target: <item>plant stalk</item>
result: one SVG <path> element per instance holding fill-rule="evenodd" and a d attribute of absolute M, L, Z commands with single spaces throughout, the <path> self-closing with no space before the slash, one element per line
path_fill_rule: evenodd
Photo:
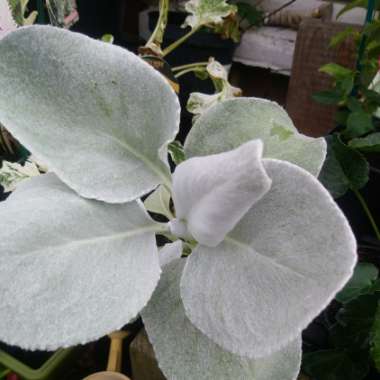
<path fill-rule="evenodd" d="M 195 27 L 197 28 L 192 29 L 186 34 L 170 45 L 163 50 L 163 57 L 164 57 L 170 53 L 178 47 L 194 34 L 201 28 L 199 27 Z"/>
<path fill-rule="evenodd" d="M 155 29 L 149 39 L 145 46 L 149 47 L 153 44 L 159 47 L 161 47 L 168 20 L 168 16 L 169 10 L 170 0 L 160 0 L 159 7 L 159 16 Z"/>
<path fill-rule="evenodd" d="M 190 68 L 203 66 L 207 66 L 209 62 L 197 62 L 195 63 L 187 64 L 179 66 L 177 66 L 173 68 L 172 69 L 173 72 L 177 71 L 181 71 Z"/>
<path fill-rule="evenodd" d="M 365 200 L 359 191 L 355 189 L 352 189 L 353 192 L 359 201 L 371 225 L 375 233 L 376 238 L 380 241 L 380 231 L 368 206 Z"/>
<path fill-rule="evenodd" d="M 192 72 L 203 71 L 203 68 L 199 67 L 192 67 L 194 68 L 189 68 L 181 71 L 175 74 L 175 78 L 178 78 L 188 73 Z"/>

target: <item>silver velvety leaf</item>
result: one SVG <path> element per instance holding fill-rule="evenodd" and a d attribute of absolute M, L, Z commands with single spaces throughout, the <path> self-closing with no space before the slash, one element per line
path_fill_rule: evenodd
<path fill-rule="evenodd" d="M 158 286 L 148 304 L 144 309 L 142 313 L 143 320 L 150 340 L 153 346 L 160 367 L 168 380 L 253 380 L 295 380 L 299 371 L 301 356 L 301 341 L 300 337 L 283 349 L 266 358 L 254 360 L 238 356 L 225 351 L 209 339 L 193 326 L 186 316 L 180 296 L 179 284 L 185 259 L 174 261 L 165 267 Z"/>
<path fill-rule="evenodd" d="M 238 148 L 230 151 L 204 157 L 195 157 L 185 161 L 178 166 L 173 175 L 173 190 L 172 195 L 176 213 L 176 219 L 170 222 L 171 230 L 174 235 L 181 237 L 193 237 L 197 242 L 210 246 L 215 246 L 221 242 L 228 233 L 251 207 L 257 201 L 270 189 L 271 181 L 266 173 L 262 163 L 262 154 L 263 146 L 261 140 L 253 140 L 242 145 Z"/>
<path fill-rule="evenodd" d="M 278 350 L 300 335 L 301 331 L 324 309 L 351 276 L 356 262 L 356 241 L 347 220 L 325 188 L 308 172 L 292 164 L 277 160 L 264 159 L 264 166 L 273 183 L 270 191 L 254 205 L 221 244 L 214 248 L 198 245 L 187 261 L 181 283 L 181 292 L 187 316 L 206 335 L 225 349 L 238 354 L 250 357 L 262 357 Z"/>
<path fill-rule="evenodd" d="M 65 185 L 53 174 L 46 174 L 21 182 L 7 201 L 0 203 L 0 340 L 27 349 L 43 349 L 52 350 L 62 346 L 69 346 L 94 340 L 121 327 L 135 317 L 148 301 L 159 279 L 160 269 L 154 231 L 162 227 L 154 223 L 136 201 L 121 205 L 111 205 L 101 202 L 83 199 Z"/>
<path fill-rule="evenodd" d="M 189 134 L 185 144 L 185 152 L 187 157 L 200 156 L 218 153 L 232 149 L 252 139 L 261 139 L 264 144 L 264 158 L 273 158 L 291 162 L 307 170 L 315 176 L 319 174 L 326 155 L 326 144 L 324 138 L 312 138 L 298 133 L 286 111 L 276 103 L 264 99 L 243 97 L 224 101 L 214 106 L 206 112 L 196 121 Z"/>
<path fill-rule="evenodd" d="M 120 203 L 135 199 L 153 189 L 160 183 L 170 183 L 169 169 L 162 159 L 166 160 L 166 145 L 177 133 L 179 121 L 179 105 L 177 97 L 164 78 L 149 65 L 132 53 L 117 46 L 92 39 L 80 34 L 48 26 L 33 26 L 18 29 L 0 41 L 0 120 L 8 130 L 67 184 L 82 196 L 114 203 Z"/>

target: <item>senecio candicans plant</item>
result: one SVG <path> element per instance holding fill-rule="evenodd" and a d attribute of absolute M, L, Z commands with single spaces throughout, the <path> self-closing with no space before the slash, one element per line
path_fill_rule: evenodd
<path fill-rule="evenodd" d="M 236 98 L 219 102 L 197 118 L 184 147 L 186 159 L 170 173 L 167 148 L 178 132 L 180 109 L 177 97 L 163 76 L 140 58 L 124 49 L 76 33 L 47 26 L 29 26 L 9 33 L 0 42 L 0 121 L 40 161 L 49 167 L 49 173 L 23 181 L 5 202 L 0 203 L 0 340 L 28 349 L 51 349 L 89 342 L 121 327 L 141 314 L 161 368 L 168 379 L 231 379 L 286 380 L 295 379 L 299 370 L 301 351 L 301 332 L 327 305 L 350 277 L 356 261 L 356 242 L 347 221 L 329 194 L 316 178 L 324 161 L 326 150 L 324 139 L 300 135 L 284 110 L 274 102 L 253 98 Z M 153 191 L 146 202 L 152 205 L 158 198 L 169 223 L 160 223 L 151 219 L 139 198 Z M 171 237 L 172 242 L 159 249 L 156 245 L 156 233 Z M 168 207 L 171 198 L 175 208 Z"/>

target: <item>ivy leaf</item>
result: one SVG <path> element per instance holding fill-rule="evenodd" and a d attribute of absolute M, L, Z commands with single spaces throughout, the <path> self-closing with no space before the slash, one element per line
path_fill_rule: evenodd
<path fill-rule="evenodd" d="M 347 122 L 347 126 L 343 134 L 348 138 L 359 137 L 366 134 L 374 129 L 374 125 L 372 121 L 372 115 L 362 110 L 358 110 L 360 111 L 355 111 L 351 113 L 348 117 Z"/>
<path fill-rule="evenodd" d="M 0 121 L 23 145 L 60 177 L 62 181 L 84 197 L 114 203 L 123 203 L 137 198 L 156 188 L 160 183 L 170 183 L 170 173 L 167 162 L 167 145 L 177 134 L 179 122 L 179 100 L 164 77 L 135 55 L 117 46 L 92 39 L 80 34 L 48 26 L 32 26 L 18 29 L 0 41 Z M 20 103 L 24 107 L 20 113 Z"/>
<path fill-rule="evenodd" d="M 350 189 L 358 190 L 365 186 L 369 179 L 369 165 L 365 158 L 357 151 L 346 145 L 340 140 L 338 136 L 334 135 L 326 138 L 328 142 L 328 151 L 326 160 L 319 178 L 323 185 L 327 188 L 334 198 L 338 198 L 342 196 Z"/>
<path fill-rule="evenodd" d="M 40 349 L 49 350 L 89 342 L 120 328 L 134 318 L 147 303 L 159 279 L 161 272 L 154 233 L 162 230 L 162 226 L 150 219 L 139 203 L 133 202 L 116 205 L 81 198 L 51 173 L 38 176 L 22 182 L 6 201 L 0 203 L 1 224 L 0 235 L 0 340 L 9 344 L 32 350 Z"/>
<path fill-rule="evenodd" d="M 298 336 L 303 329 L 322 311 L 351 277 L 357 258 L 355 238 L 344 215 L 334 203 L 326 189 L 308 172 L 290 163 L 278 160 L 264 159 L 264 167 L 272 181 L 272 187 L 244 216 L 218 247 L 209 247 L 199 244 L 187 259 L 181 282 L 181 293 L 187 316 L 195 326 L 207 336 L 226 350 L 236 354 L 256 358 L 265 356 L 283 347 Z"/>
<path fill-rule="evenodd" d="M 190 0 L 185 3 L 185 7 L 186 11 L 191 14 L 185 19 L 184 27 L 189 26 L 194 30 L 202 26 L 210 26 L 222 23 L 224 18 L 228 16 L 237 12 L 237 7 L 234 5 L 228 4 L 226 0 Z"/>
<path fill-rule="evenodd" d="M 357 149 L 363 152 L 380 152 L 380 132 L 376 132 L 362 138 L 356 138 L 351 140 L 348 145 L 353 149 Z"/>
<path fill-rule="evenodd" d="M 323 380 L 363 380 L 369 371 L 368 353 L 354 354 L 350 354 L 339 349 L 332 349 L 330 350 L 325 350 L 308 353 L 303 356 L 303 370 L 314 379 Z"/>
<path fill-rule="evenodd" d="M 370 291 L 374 281 L 377 279 L 378 273 L 378 269 L 373 264 L 369 263 L 359 263 L 355 268 L 353 275 L 342 291 L 337 294 L 336 298 L 339 302 L 344 303 L 349 302 L 363 294 L 365 294 Z"/>
<path fill-rule="evenodd" d="M 200 332 L 190 321 L 186 316 L 180 294 L 180 280 L 185 260 L 176 259 L 165 267 L 158 286 L 151 299 L 142 312 L 142 316 L 149 339 L 153 346 L 159 365 L 167 379 L 206 380 L 229 380 L 233 379 L 268 380 L 295 380 L 299 371 L 301 355 L 301 341 L 299 337 L 281 350 L 267 357 L 259 359 L 250 359 L 232 354 L 224 350 Z"/>
<path fill-rule="evenodd" d="M 284 109 L 276 103 L 263 99 L 242 97 L 223 101 L 217 104 L 204 113 L 194 124 L 185 142 L 185 152 L 187 157 L 201 156 L 219 153 L 233 149 L 248 141 L 255 139 L 261 139 L 264 144 L 263 158 L 273 158 L 291 162 L 307 170 L 314 175 L 318 175 L 326 156 L 326 144 L 324 138 L 313 138 L 300 134 Z M 284 138 L 286 134 L 289 138 Z"/>
<path fill-rule="evenodd" d="M 377 307 L 377 308 L 374 321 L 371 332 L 371 348 L 370 353 L 373 361 L 378 372 L 380 372 L 380 302 Z"/>

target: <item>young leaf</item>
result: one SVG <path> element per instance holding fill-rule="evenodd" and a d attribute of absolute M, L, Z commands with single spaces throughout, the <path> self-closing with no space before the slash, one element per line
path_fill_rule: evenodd
<path fill-rule="evenodd" d="M 174 163 L 177 165 L 184 161 L 185 161 L 186 157 L 184 151 L 184 149 L 180 141 L 172 141 L 168 146 L 168 150 Z"/>
<path fill-rule="evenodd" d="M 155 188 L 159 183 L 168 182 L 171 174 L 161 158 L 166 160 L 167 142 L 172 141 L 178 130 L 179 116 L 179 105 L 177 97 L 164 78 L 149 65 L 133 54 L 119 47 L 64 30 L 47 26 L 34 26 L 19 29 L 0 41 L 0 119 L 7 129 L 35 155 L 50 167 L 69 186 L 85 198 L 93 198 L 113 203 L 120 203 L 135 199 Z"/>
<path fill-rule="evenodd" d="M 185 7 L 186 11 L 191 14 L 185 20 L 184 26 L 189 26 L 193 29 L 197 29 L 202 26 L 207 25 L 213 25 L 222 23 L 224 18 L 228 16 L 237 12 L 237 6 L 229 4 L 224 0 L 190 0 L 185 3 Z"/>
<path fill-rule="evenodd" d="M 323 138 L 313 138 L 305 136 L 299 133 L 284 109 L 274 102 L 256 98 L 237 98 L 224 101 L 214 106 L 199 118 L 192 128 L 185 143 L 185 152 L 187 157 L 200 156 L 219 153 L 233 149 L 252 139 L 261 139 L 264 144 L 264 158 L 274 158 L 291 162 L 302 167 L 317 176 L 321 168 L 326 155 L 326 144 Z M 285 139 L 281 138 L 287 129 L 290 138 Z M 282 131 L 281 136 L 278 135 L 279 126 Z"/>
<path fill-rule="evenodd" d="M 186 316 L 181 299 L 179 284 L 185 260 L 176 260 L 165 267 L 158 286 L 146 308 L 142 312 L 143 319 L 149 338 L 153 346 L 159 365 L 168 380 L 176 379 L 197 380 L 226 380 L 237 379 L 264 380 L 296 380 L 299 370 L 301 355 L 301 341 L 299 337 L 282 350 L 262 359 L 249 359 L 232 354 L 224 350 L 214 343 L 193 326 Z"/>
<path fill-rule="evenodd" d="M 176 219 L 170 223 L 172 233 L 179 237 L 193 237 L 197 242 L 210 246 L 216 246 L 222 241 L 227 233 L 233 229 L 236 224 L 251 207 L 270 189 L 271 181 L 265 171 L 261 160 L 263 147 L 261 141 L 254 140 L 244 144 L 235 150 L 204 157 L 195 157 L 187 160 L 178 166 L 173 175 L 173 201 L 176 212 Z"/>
<path fill-rule="evenodd" d="M 228 80 L 228 74 L 223 65 L 211 58 L 210 59 L 206 69 L 209 76 L 212 80 L 217 93 L 209 95 L 196 92 L 191 93 L 187 104 L 187 110 L 196 115 L 197 118 L 219 102 L 229 99 L 241 96 L 242 90 L 231 85 Z"/>
<path fill-rule="evenodd" d="M 198 245 L 187 260 L 181 283 L 181 292 L 187 316 L 195 326 L 211 339 L 225 349 L 236 354 L 251 357 L 262 357 L 278 350 L 297 337 L 301 332 L 328 304 L 351 276 L 356 262 L 356 247 L 355 238 L 343 214 L 320 183 L 308 172 L 290 163 L 265 159 L 264 166 L 273 183 L 268 193 L 254 205 L 221 244 L 214 248 Z"/>
<path fill-rule="evenodd" d="M 371 349 L 370 351 L 372 359 L 378 372 L 380 372 L 380 304 L 378 304 L 376 312 L 374 321 L 371 332 Z"/>
<path fill-rule="evenodd" d="M 380 132 L 376 132 L 362 138 L 356 138 L 349 141 L 349 147 L 365 152 L 380 152 Z"/>
<path fill-rule="evenodd" d="M 9 4 L 7 0 L 0 0 L 0 40 L 8 33 L 17 29 L 17 25 L 14 19 L 13 18 L 11 10 Z"/>
<path fill-rule="evenodd" d="M 343 289 L 342 291 L 337 294 L 336 299 L 342 303 L 346 303 L 351 301 L 363 294 L 365 294 L 370 291 L 374 281 L 377 279 L 378 273 L 378 269 L 373 264 L 369 263 L 359 263 L 355 268 L 352 278 L 350 280 Z"/>
<path fill-rule="evenodd" d="M 151 194 L 148 196 L 144 202 L 144 206 L 148 211 L 166 216 L 168 219 L 172 219 L 173 215 L 170 209 L 170 203 L 171 195 L 169 191 L 168 191 L 166 187 L 161 185 Z"/>
<path fill-rule="evenodd" d="M 2 166 L 0 170 L 0 184 L 3 188 L 5 193 L 6 192 L 14 191 L 18 183 L 26 179 L 40 174 L 39 170 L 36 164 L 30 161 L 26 161 L 23 166 L 18 163 L 14 163 L 6 161 L 3 161 Z"/>
<path fill-rule="evenodd" d="M 0 340 L 9 344 L 32 350 L 39 349 L 50 350 L 88 342 L 120 328 L 134 318 L 147 303 L 159 279 L 160 268 L 154 232 L 163 228 L 153 222 L 137 202 L 115 205 L 83 199 L 66 186 L 53 174 L 45 174 L 22 182 L 8 200 L 0 204 L 1 223 L 0 236 Z"/>

